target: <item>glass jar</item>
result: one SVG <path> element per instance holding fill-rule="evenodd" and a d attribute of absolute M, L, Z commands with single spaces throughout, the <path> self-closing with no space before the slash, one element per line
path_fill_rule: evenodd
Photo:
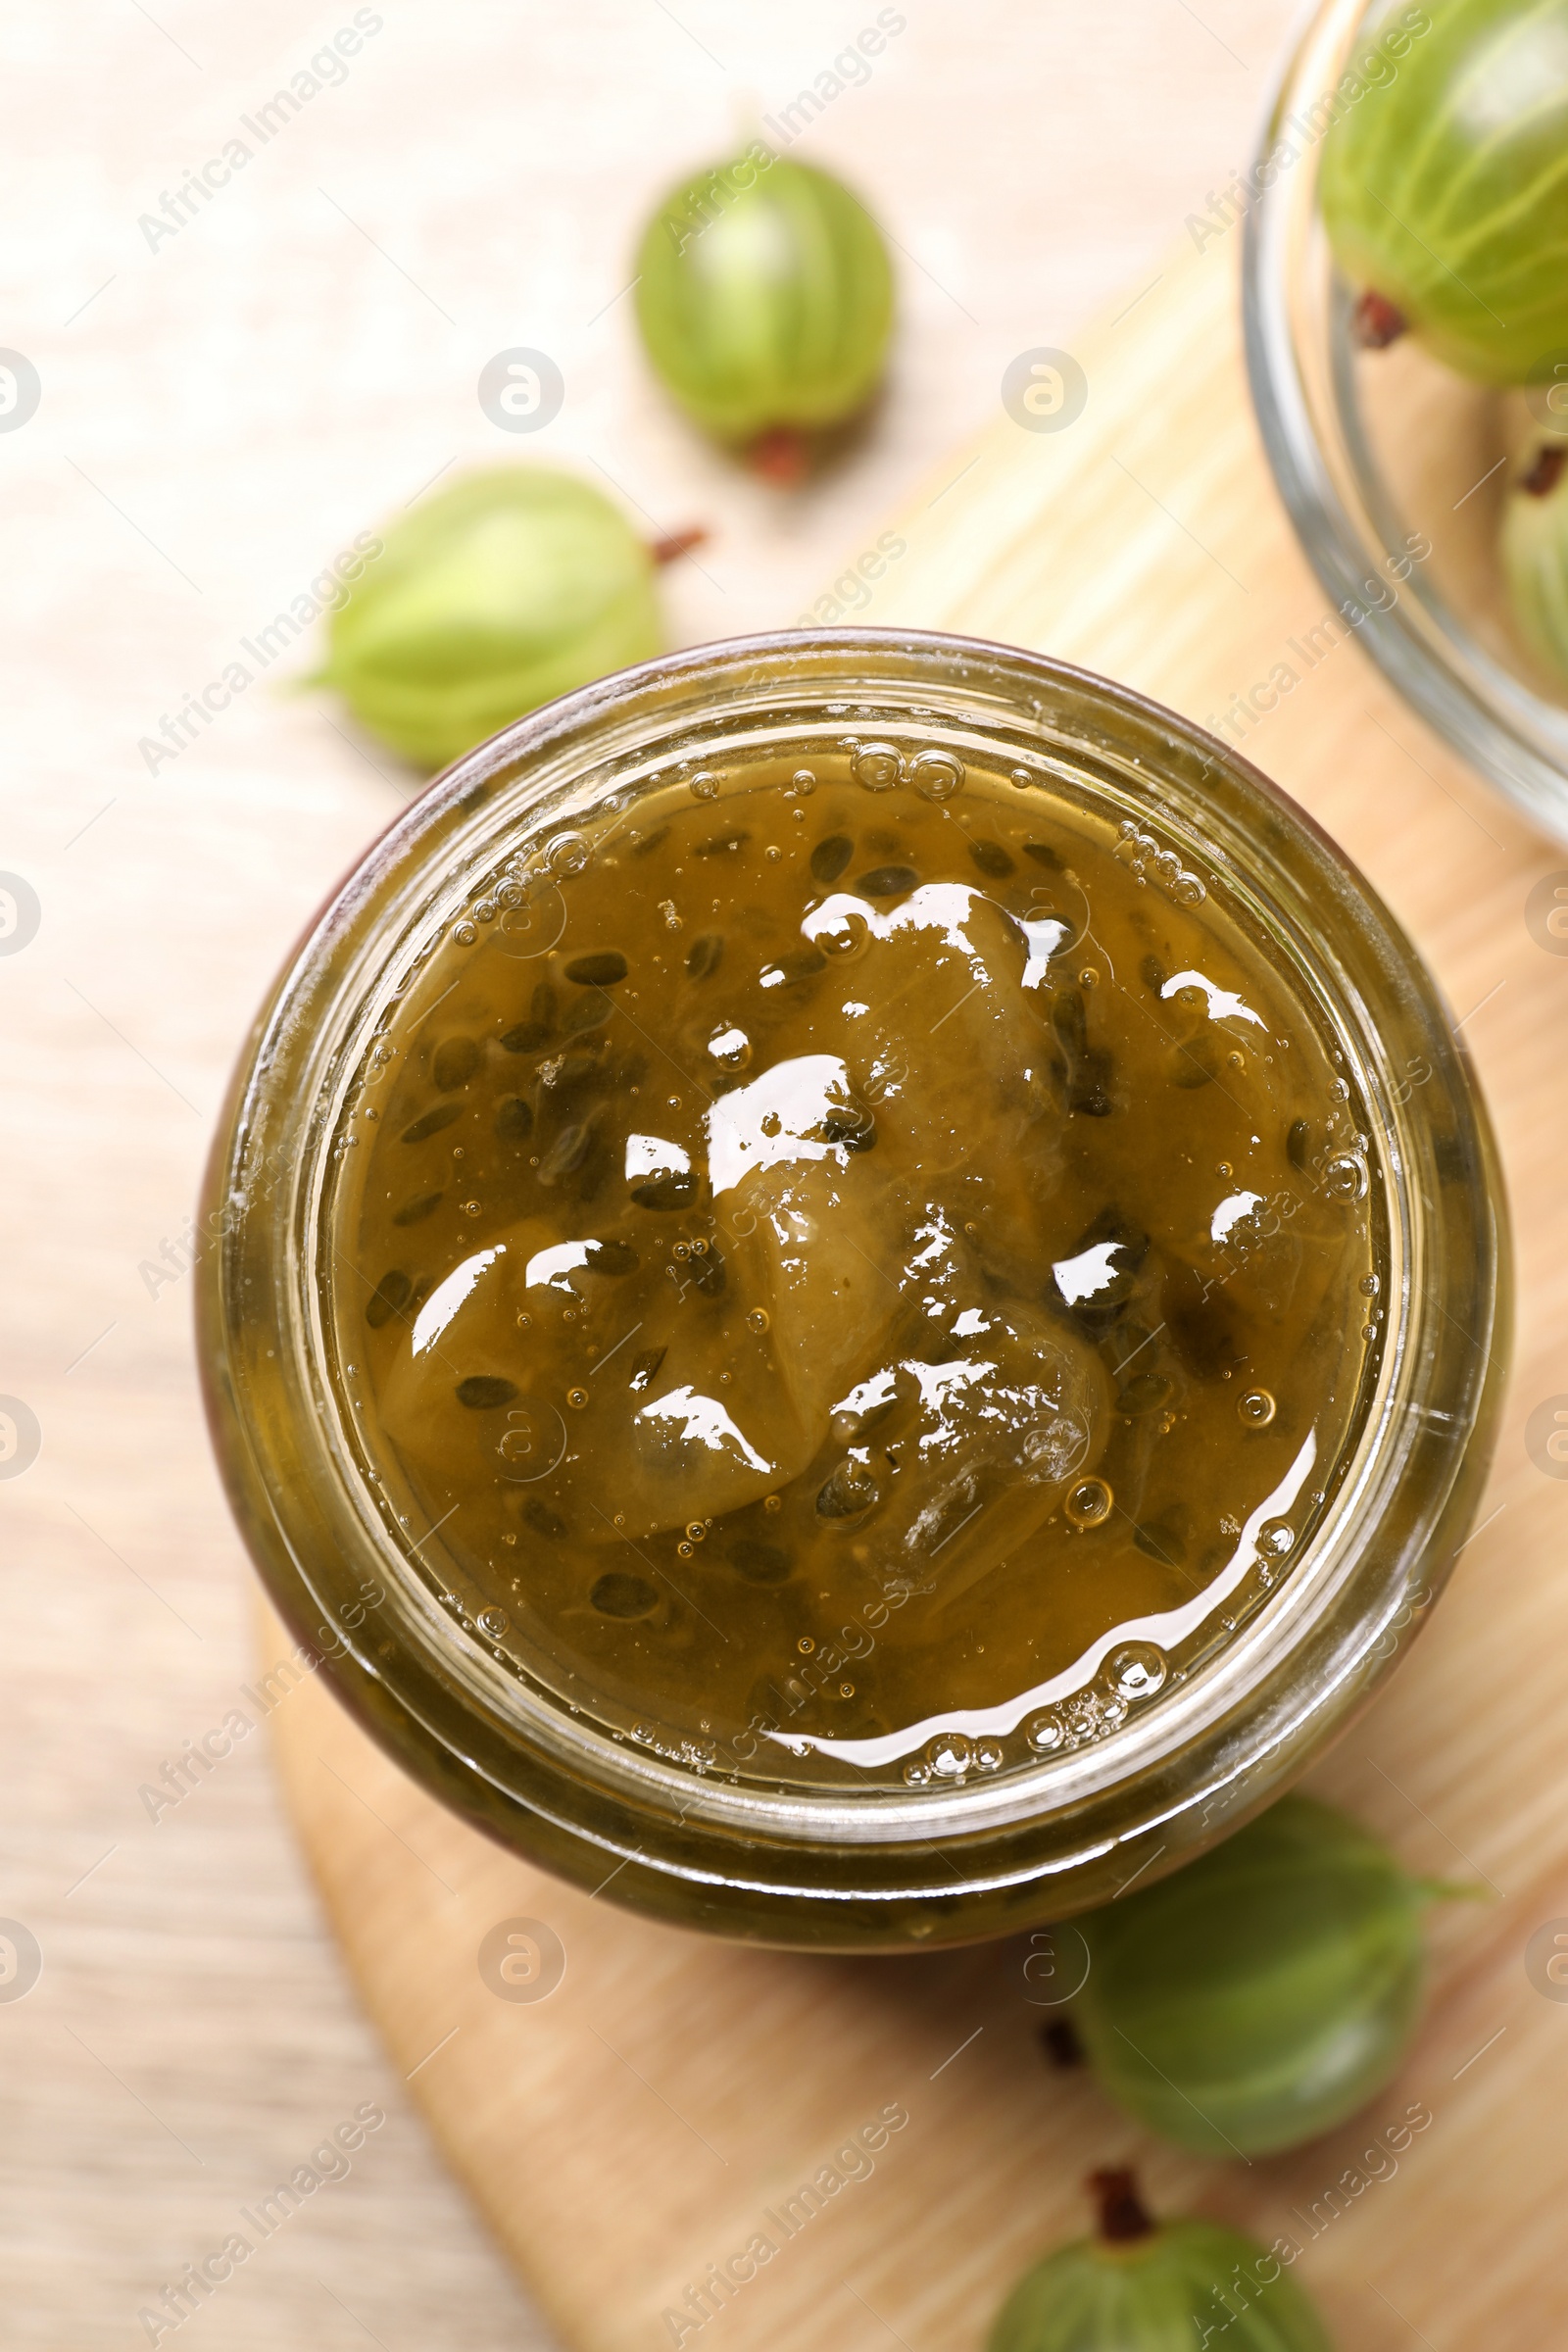
<path fill-rule="evenodd" d="M 1236 755 L 1172 713 L 1099 678 L 1013 649 L 933 634 L 840 630 L 708 645 L 610 678 L 533 713 L 457 762 L 387 830 L 325 907 L 285 966 L 239 1067 L 210 1166 L 199 1315 L 208 1409 L 233 1507 L 274 1602 L 364 1726 L 427 1788 L 470 1822 L 575 1884 L 672 1922 L 739 1938 L 843 1951 L 977 1941 L 1071 1914 L 1209 1845 L 1287 1788 L 1388 1672 L 1446 1578 L 1487 1472 L 1506 1350 L 1505 1218 L 1492 1143 L 1465 1054 L 1417 954 L 1362 880 L 1304 814 Z M 436 1526 L 416 1535 L 388 1501 L 355 1433 L 355 1371 L 333 1340 L 331 1203 L 400 1004 L 430 965 L 504 924 L 524 956 L 548 944 L 555 896 L 584 858 L 582 820 L 686 779 L 698 794 L 750 752 L 838 758 L 871 735 L 858 780 L 882 791 L 912 770 L 949 788 L 968 760 L 1072 803 L 1202 897 L 1199 876 L 1290 974 L 1334 1047 L 1383 1271 L 1369 1315 L 1363 1407 L 1336 1485 L 1286 1575 L 1150 1703 L 1103 1713 L 1096 1733 L 975 1774 L 939 1769 L 920 1786 L 791 1774 L 777 1747 L 755 1767 L 629 1739 L 579 1689 L 572 1702 L 519 1666 Z"/>

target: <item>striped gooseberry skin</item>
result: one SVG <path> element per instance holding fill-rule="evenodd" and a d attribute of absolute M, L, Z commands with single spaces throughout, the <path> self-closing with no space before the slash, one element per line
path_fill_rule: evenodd
<path fill-rule="evenodd" d="M 1385 79 L 1364 84 L 1353 96 L 1341 84 L 1345 107 L 1326 134 L 1318 192 L 1322 217 L 1340 269 L 1359 291 L 1394 310 L 1434 355 L 1467 377 L 1492 385 L 1544 381 L 1568 351 L 1568 0 L 1432 0 L 1374 22 L 1409 37 Z M 1381 49 L 1397 46 L 1385 28 Z"/>
<path fill-rule="evenodd" d="M 1408 1875 L 1380 1840 L 1337 1809 L 1293 1792 L 1196 1862 L 1081 1919 L 1092 1966 L 1071 2016 L 1101 2085 L 1145 2127 L 1197 2153 L 1252 2158 L 1293 2148 L 1344 2122 L 1390 2079 L 1403 2058 L 1419 2020 L 1427 1965 L 1421 1912 L 1444 1888 Z"/>
<path fill-rule="evenodd" d="M 1278 2257 L 1236 2230 L 1208 2221 L 1190 2219 L 1166 2223 L 1128 2242 L 1081 2239 L 1047 2257 L 1022 2279 L 999 2314 L 986 2352 L 1180 2352 L 1223 2338 L 1225 2352 L 1333 2352 L 1322 2319 Z"/>
<path fill-rule="evenodd" d="M 663 640 L 653 555 L 619 510 L 588 482 L 563 470 L 536 465 L 489 467 L 452 482 L 387 527 L 378 553 L 332 614 L 329 661 L 315 682 L 336 687 L 359 721 L 401 755 L 428 770 L 438 769 L 522 713 L 611 671 L 654 657 Z"/>
<path fill-rule="evenodd" d="M 666 388 L 699 425 L 722 442 L 744 446 L 773 429 L 817 430 L 842 422 L 866 403 L 882 376 L 893 320 L 893 278 L 886 246 L 874 221 L 847 186 L 817 169 L 771 156 L 760 143 L 736 164 L 711 171 L 668 195 L 647 230 L 638 261 L 637 316 L 650 360 Z"/>

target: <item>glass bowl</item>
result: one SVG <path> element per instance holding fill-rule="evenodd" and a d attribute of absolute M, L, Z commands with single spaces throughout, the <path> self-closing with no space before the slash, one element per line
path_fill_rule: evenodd
<path fill-rule="evenodd" d="M 1313 15 L 1287 59 L 1250 180 L 1244 262 L 1244 334 L 1252 400 L 1273 472 L 1305 552 L 1340 614 L 1403 697 L 1440 736 L 1550 835 L 1568 841 L 1568 688 L 1544 671 L 1512 625 L 1495 545 L 1504 488 L 1523 447 L 1568 434 L 1568 385 L 1503 392 L 1466 381 L 1430 357 L 1410 335 L 1382 350 L 1360 349 L 1350 332 L 1356 293 L 1337 271 L 1316 201 L 1322 144 L 1344 76 L 1402 16 L 1360 0 L 1330 0 Z"/>
<path fill-rule="evenodd" d="M 1484 1480 L 1507 1348 L 1506 1217 L 1486 1117 L 1443 1003 L 1408 940 L 1340 852 L 1255 769 L 1190 723 L 1115 685 L 1038 656 L 957 637 L 842 628 L 708 645 L 601 681 L 522 719 L 450 768 L 372 845 L 290 956 L 243 1054 L 210 1163 L 200 1275 L 200 1355 L 217 1448 L 241 1530 L 303 1652 L 405 1768 L 467 1820 L 582 1886 L 681 1925 L 764 1942 L 869 1951 L 975 1941 L 1070 1914 L 1212 1843 L 1286 1788 L 1387 1673 L 1447 1576 Z M 994 769 L 1020 793 L 1066 799 L 1147 865 L 1150 891 L 1205 888 L 1293 970 L 1336 1043 L 1354 1149 L 1321 1172 L 1368 1187 L 1386 1275 L 1363 1370 L 1363 1415 L 1287 1576 L 1257 1579 L 1256 1605 L 1143 1706 L 1086 1713 L 1084 1734 L 957 1786 L 852 1773 L 809 1782 L 779 1745 L 732 1742 L 735 1771 L 622 1734 L 583 1682 L 562 1696 L 508 1646 L 507 1618 L 475 1597 L 452 1536 L 391 1505 L 356 1436 L 357 1375 L 333 1346 L 334 1194 L 376 1095 L 403 995 L 441 983 L 494 924 L 523 958 L 554 946 L 593 814 L 632 810 L 682 785 L 706 802 L 757 747 L 868 792 L 920 791 L 936 759 L 948 780 Z M 1244 1574 L 1262 1542 L 1255 1529 L 1236 1552 Z"/>

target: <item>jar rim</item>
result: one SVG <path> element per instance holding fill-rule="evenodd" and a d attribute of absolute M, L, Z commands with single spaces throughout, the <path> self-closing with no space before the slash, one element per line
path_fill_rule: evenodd
<path fill-rule="evenodd" d="M 290 1620 L 314 1639 L 342 1692 L 383 1739 L 397 1723 L 442 1792 L 489 1824 L 526 1813 L 608 1857 L 634 1850 L 637 1829 L 678 1822 L 670 1858 L 647 1866 L 730 1888 L 764 1852 L 759 1885 L 831 1902 L 907 1893 L 914 1852 L 960 1842 L 987 1887 L 1041 1881 L 1166 1824 L 1178 1844 L 1203 1810 L 1206 1838 L 1273 1792 L 1372 1684 L 1442 1582 L 1441 1540 L 1473 1501 L 1499 1377 L 1500 1199 L 1484 1110 L 1436 988 L 1392 915 L 1314 821 L 1231 748 L 1140 695 L 1044 656 L 936 632 L 841 629 L 782 632 L 710 644 L 625 670 L 530 714 L 456 762 L 386 828 L 307 930 L 257 1025 L 213 1153 L 202 1283 L 203 1367 L 223 1468 L 264 1575 Z M 500 838 L 546 805 L 593 804 L 617 760 L 757 715 L 808 711 L 846 728 L 868 712 L 984 730 L 1044 764 L 1062 760 L 1147 812 L 1156 783 L 1165 823 L 1198 822 L 1230 886 L 1303 943 L 1337 923 L 1331 1013 L 1359 1055 L 1357 1082 L 1382 1122 L 1375 1158 L 1401 1277 L 1376 1388 L 1348 1475 L 1293 1572 L 1212 1661 L 1102 1740 L 986 1780 L 918 1790 L 776 1790 L 668 1764 L 544 1704 L 517 1711 L 517 1681 L 410 1575 L 397 1585 L 393 1618 L 342 1623 L 345 1575 L 392 1585 L 399 1571 L 383 1522 L 327 1440 L 332 1404 L 315 1245 L 344 1094 L 377 982 L 459 900 Z M 1432 1076 L 1401 1102 L 1395 1052 Z M 819 1863 L 827 1851 L 853 1857 L 846 1889 Z M 456 1703 L 469 1738 L 441 1729 Z M 1455 1311 L 1480 1335 L 1458 1348 Z M 261 1401 L 281 1383 L 287 1410 Z"/>

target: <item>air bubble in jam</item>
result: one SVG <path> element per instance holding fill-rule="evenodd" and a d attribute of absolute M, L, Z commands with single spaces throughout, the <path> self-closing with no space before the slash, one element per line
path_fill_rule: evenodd
<path fill-rule="evenodd" d="M 868 791 L 879 794 L 891 790 L 903 781 L 905 773 L 904 759 L 897 747 L 884 743 L 861 744 L 852 755 L 851 770 L 856 782 Z"/>
<path fill-rule="evenodd" d="M 915 756 L 909 765 L 908 775 L 916 790 L 929 800 L 940 803 L 951 799 L 961 789 L 964 778 L 963 764 L 955 755 L 941 750 L 928 750 Z"/>
<path fill-rule="evenodd" d="M 969 1741 L 958 1735 L 945 1735 L 931 1742 L 925 1752 L 925 1758 L 930 1774 L 934 1779 L 951 1783 L 962 1781 L 975 1764 L 974 1752 Z"/>
<path fill-rule="evenodd" d="M 1330 1198 L 1347 1200 L 1359 1200 L 1366 1197 L 1369 1187 L 1369 1175 L 1365 1160 L 1358 1153 L 1342 1153 L 1330 1160 L 1323 1174 L 1323 1188 Z"/>
<path fill-rule="evenodd" d="M 577 876 L 587 868 L 592 853 L 589 844 L 579 833 L 569 832 L 556 836 L 550 843 L 545 853 L 546 864 L 555 875 Z"/>
<path fill-rule="evenodd" d="M 506 1667 L 675 1769 L 800 1785 L 950 1792 L 1113 1739 L 1223 1645 L 1259 1594 L 1296 1574 L 1308 1523 L 1359 1429 L 1361 1353 L 1346 1378 L 1346 1339 L 1376 1328 L 1368 1159 L 1347 1140 L 1374 1131 L 1294 963 L 1269 956 L 1163 816 L 1139 824 L 1044 769 L 963 752 L 857 709 L 861 735 L 680 764 L 551 837 L 518 841 L 502 873 L 465 884 L 470 908 L 397 992 L 372 1048 L 379 1118 L 335 1164 L 330 1259 L 340 1362 L 362 1365 L 343 1411 L 421 1578 L 425 1530 L 468 1597 L 453 1611 L 506 1650 Z"/>
<path fill-rule="evenodd" d="M 731 1071 L 743 1070 L 751 1063 L 753 1048 L 745 1031 L 732 1022 L 721 1022 L 712 1032 L 708 1041 L 708 1054 L 721 1068 Z"/>
<path fill-rule="evenodd" d="M 1103 1479 L 1092 1476 L 1075 1484 L 1065 1497 L 1064 1508 L 1066 1516 L 1075 1528 L 1085 1530 L 1100 1527 L 1110 1517 L 1114 1499 L 1112 1491 Z"/>
<path fill-rule="evenodd" d="M 1168 1664 L 1163 1651 L 1150 1643 L 1131 1643 L 1113 1653 L 1107 1664 L 1114 1689 L 1121 1698 L 1130 1701 L 1147 1699 L 1155 1695 L 1164 1685 L 1168 1672 Z"/>

